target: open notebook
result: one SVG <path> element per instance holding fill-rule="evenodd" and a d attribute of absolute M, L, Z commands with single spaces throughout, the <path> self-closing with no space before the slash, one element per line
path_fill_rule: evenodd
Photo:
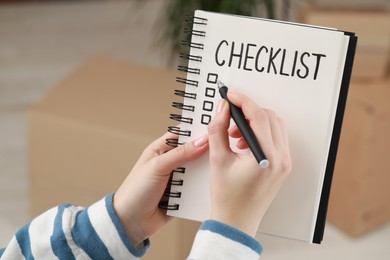
<path fill-rule="evenodd" d="M 179 66 L 179 70 L 187 72 L 187 78 L 178 77 L 177 81 L 185 83 L 185 90 L 178 90 L 175 94 L 184 98 L 184 103 L 174 102 L 174 106 L 180 109 L 178 114 L 172 114 L 171 118 L 180 122 L 180 127 L 169 127 L 169 131 L 179 135 L 179 141 L 167 140 L 170 145 L 178 145 L 207 132 L 207 126 L 215 113 L 216 105 L 221 97 L 218 92 L 217 81 L 219 79 L 232 89 L 248 95 L 261 106 L 272 109 L 285 120 L 289 135 L 293 166 L 293 170 L 261 222 L 258 232 L 316 243 L 320 243 L 323 236 L 328 200 L 339 138 L 357 39 L 353 33 L 327 28 L 249 17 L 209 12 L 197 10 L 192 20 L 192 39 L 188 44 L 190 53 L 180 55 L 188 60 L 188 66 Z M 210 217 L 209 169 L 208 154 L 201 158 L 174 171 L 167 193 L 170 197 L 167 214 L 178 217 L 201 221 Z"/>

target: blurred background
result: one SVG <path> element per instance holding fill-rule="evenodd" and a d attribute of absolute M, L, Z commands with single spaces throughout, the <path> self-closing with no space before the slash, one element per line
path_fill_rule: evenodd
<path fill-rule="evenodd" d="M 102 1 L 0 1 L 0 247 L 5 247 L 15 232 L 36 215 L 59 203 L 68 202 L 86 206 L 114 190 L 126 176 L 142 147 L 165 131 L 170 120 L 153 126 L 155 132 L 143 129 L 141 118 L 139 125 L 115 121 L 114 112 L 119 116 L 130 113 L 131 107 L 116 101 L 116 96 L 127 91 L 116 87 L 115 82 L 137 82 L 137 88 L 130 91 L 148 92 L 148 75 L 161 72 L 169 83 L 172 78 L 172 87 L 156 101 L 161 108 L 157 117 L 168 117 L 170 101 L 173 96 L 175 67 L 178 62 L 176 55 L 181 47 L 177 42 L 181 37 L 182 15 L 196 8 L 266 17 L 332 27 L 356 32 L 359 40 L 330 201 L 328 219 L 323 243 L 319 246 L 265 236 L 262 242 L 265 248 L 263 259 L 390 259 L 390 164 L 388 148 L 390 144 L 390 94 L 389 64 L 390 58 L 390 0 L 327 0 L 203 1 L 156 0 Z M 153 247 L 178 252 L 172 255 L 156 257 L 151 252 L 145 259 L 183 259 L 191 242 L 191 236 L 197 227 L 196 223 L 174 222 L 164 234 L 152 241 Z M 97 84 L 90 76 L 111 82 L 102 96 L 90 95 L 88 87 Z M 110 152 L 119 153 L 108 160 L 115 165 L 103 165 L 99 158 L 107 158 L 99 151 L 114 146 Z M 136 135 L 143 133 L 141 140 L 130 140 L 126 135 Z M 119 154 L 122 148 L 131 158 L 123 159 Z M 142 107 L 142 101 L 132 100 L 133 106 Z M 119 176 L 103 171 L 112 167 Z M 133 65 L 138 70 L 137 75 L 129 73 Z M 164 244 L 168 239 L 182 246 Z M 178 234 L 190 234 L 187 242 Z M 138 150 L 130 151 L 136 141 L 139 146 Z M 113 106 L 118 106 L 118 111 L 107 113 Z M 148 116 L 153 112 L 146 109 L 144 113 Z M 233 3 L 222 6 L 221 2 Z"/>

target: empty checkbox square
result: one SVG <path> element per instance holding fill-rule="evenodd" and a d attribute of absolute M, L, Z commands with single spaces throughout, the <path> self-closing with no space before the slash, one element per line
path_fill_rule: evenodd
<path fill-rule="evenodd" d="M 218 79 L 218 75 L 214 73 L 208 73 L 207 80 L 208 83 L 211 83 L 216 84 Z"/>
<path fill-rule="evenodd" d="M 201 121 L 201 123 L 207 125 L 209 124 L 211 120 L 211 116 L 206 114 L 202 114 Z"/>
<path fill-rule="evenodd" d="M 212 99 L 215 95 L 215 89 L 207 87 L 205 91 L 205 96 L 208 97 L 212 97 Z"/>
<path fill-rule="evenodd" d="M 206 111 L 212 111 L 213 109 L 213 102 L 209 101 L 204 101 L 203 106 L 203 110 Z"/>

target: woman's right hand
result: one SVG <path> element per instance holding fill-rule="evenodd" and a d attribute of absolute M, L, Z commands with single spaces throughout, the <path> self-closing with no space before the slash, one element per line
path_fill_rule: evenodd
<path fill-rule="evenodd" d="M 262 218 L 291 170 L 291 162 L 287 134 L 284 123 L 273 111 L 259 107 L 247 96 L 234 92 L 229 91 L 228 96 L 229 100 L 243 111 L 270 164 L 266 169 L 260 168 L 252 153 L 244 154 L 238 154 L 232 151 L 229 144 L 229 135 L 234 138 L 239 138 L 237 146 L 242 149 L 248 148 L 246 143 L 237 127 L 233 127 L 229 130 L 230 117 L 229 110 L 229 104 L 223 99 L 219 104 L 217 113 L 208 128 L 211 170 L 211 202 L 212 206 L 211 219 L 225 223 L 243 231 L 254 237 Z"/>

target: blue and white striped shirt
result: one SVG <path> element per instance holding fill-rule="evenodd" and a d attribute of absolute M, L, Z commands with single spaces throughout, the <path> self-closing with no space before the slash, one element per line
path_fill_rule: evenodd
<path fill-rule="evenodd" d="M 36 218 L 17 232 L 6 248 L 0 250 L 0 259 L 6 259 L 139 259 L 145 254 L 150 245 L 149 239 L 145 240 L 143 248 L 136 248 L 129 240 L 116 214 L 112 205 L 113 194 L 109 194 L 103 199 L 87 208 L 78 207 L 70 204 L 64 204 L 49 210 Z M 210 220 L 203 223 L 197 234 L 190 255 L 188 259 L 257 259 L 263 250 L 256 240 L 244 233 L 234 228 L 219 222 Z"/>

